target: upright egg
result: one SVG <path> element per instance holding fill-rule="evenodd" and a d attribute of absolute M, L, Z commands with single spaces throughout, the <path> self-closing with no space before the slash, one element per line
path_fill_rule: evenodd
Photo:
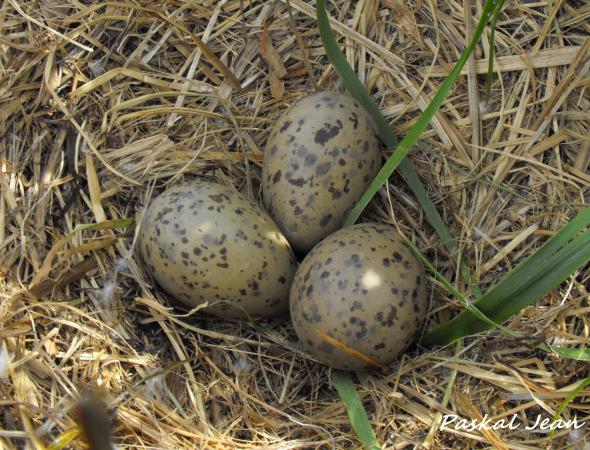
<path fill-rule="evenodd" d="M 374 123 L 368 112 L 352 97 L 331 91 L 323 91 L 300 98 L 276 122 L 266 145 L 262 171 L 263 200 L 266 207 L 297 253 L 305 253 L 324 237 L 338 229 L 380 169 L 381 150 Z"/>
<path fill-rule="evenodd" d="M 258 207 L 232 188 L 209 182 L 198 182 L 170 188 L 153 200 L 146 208 L 139 234 L 139 250 L 147 270 L 162 288 L 173 297 L 191 307 L 207 303 L 206 312 L 223 317 L 270 316 L 286 311 L 288 307 L 289 288 L 296 269 L 296 260 L 288 242 L 271 218 Z"/>
<path fill-rule="evenodd" d="M 388 364 L 407 348 L 422 326 L 426 317 L 428 304 L 424 268 L 394 228 L 388 225 L 360 224 L 337 231 L 320 242 L 305 258 L 296 273 L 290 292 L 290 310 L 294 328 L 305 349 L 320 361 L 335 368 L 354 371 Z"/>

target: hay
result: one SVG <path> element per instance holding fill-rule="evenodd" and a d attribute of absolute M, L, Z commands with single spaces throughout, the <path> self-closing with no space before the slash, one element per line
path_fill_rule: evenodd
<path fill-rule="evenodd" d="M 301 352 L 288 320 L 236 324 L 173 308 L 145 275 L 134 255 L 135 228 L 122 228 L 119 219 L 139 218 L 143 204 L 169 184 L 197 177 L 232 185 L 252 198 L 260 199 L 260 167 L 264 145 L 273 121 L 295 98 L 313 89 L 340 87 L 318 39 L 313 3 L 300 0 L 268 2 L 240 0 L 156 3 L 8 1 L 0 9 L 0 254 L 2 281 L 0 308 L 0 446 L 4 448 L 44 448 L 57 438 L 79 449 L 82 445 L 73 405 L 87 390 L 97 390 L 115 410 L 114 435 L 118 448 L 357 448 L 344 408 L 329 383 L 329 371 Z M 570 219 L 589 198 L 589 6 L 584 1 L 508 3 L 499 20 L 495 43 L 497 62 L 491 102 L 482 103 L 489 43 L 483 42 L 441 111 L 411 156 L 482 288 L 493 284 Z M 542 339 L 582 348 L 590 343 L 589 268 L 510 321 L 509 327 L 532 338 L 519 341 L 492 333 L 466 340 L 464 348 L 414 349 L 384 373 L 359 374 L 359 389 L 378 437 L 386 448 L 466 448 L 490 446 L 515 449 L 588 448 L 590 428 L 557 431 L 552 444 L 547 432 L 438 430 L 442 414 L 455 413 L 467 418 L 518 416 L 521 422 L 533 423 L 538 413 L 549 417 L 589 371 L 588 364 L 538 352 L 532 344 Z M 408 130 L 460 53 L 481 9 L 480 2 L 405 2 L 398 0 L 337 0 L 330 5 L 332 25 L 347 56 L 398 133 Z M 445 250 L 401 180 L 395 176 L 365 214 L 365 220 L 397 223 L 446 277 L 456 279 Z M 433 279 L 429 327 L 446 320 L 459 308 Z M 564 410 L 563 417 L 590 421 L 588 387 Z M 77 225 L 107 221 L 106 227 L 73 232 Z M 457 288 L 468 294 L 463 282 L 456 278 Z"/>

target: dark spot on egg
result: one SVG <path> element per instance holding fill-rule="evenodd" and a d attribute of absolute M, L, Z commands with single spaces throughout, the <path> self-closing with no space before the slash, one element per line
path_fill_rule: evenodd
<path fill-rule="evenodd" d="M 331 162 L 325 162 L 317 165 L 315 170 L 315 174 L 319 176 L 324 175 L 329 172 L 330 169 L 332 164 Z"/>
<path fill-rule="evenodd" d="M 330 221 L 332 218 L 332 214 L 328 214 L 324 216 L 323 216 L 320 221 L 320 226 L 323 227 L 327 226 Z"/>
<path fill-rule="evenodd" d="M 318 157 L 314 154 L 313 153 L 309 153 L 305 155 L 304 160 L 304 166 L 306 167 L 310 167 L 314 165 L 317 161 Z"/>
<path fill-rule="evenodd" d="M 283 124 L 279 129 L 281 133 L 286 131 L 292 123 L 290 120 L 288 120 L 283 123 Z"/>
<path fill-rule="evenodd" d="M 329 140 L 333 138 L 339 134 L 342 127 L 342 122 L 338 119 L 335 124 L 325 123 L 324 122 L 324 126 L 317 131 L 314 138 L 315 143 L 324 146 Z"/>
<path fill-rule="evenodd" d="M 291 184 L 298 187 L 302 187 L 305 183 L 306 181 L 304 178 L 300 177 L 295 179 L 293 178 L 289 178 L 288 180 L 289 184 Z"/>

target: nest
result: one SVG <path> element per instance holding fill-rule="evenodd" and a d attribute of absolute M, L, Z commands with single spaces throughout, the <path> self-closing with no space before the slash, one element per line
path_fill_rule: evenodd
<path fill-rule="evenodd" d="M 2 284 L 0 306 L 0 447 L 9 448 L 80 448 L 85 445 L 76 404 L 90 390 L 103 399 L 113 417 L 113 440 L 119 448 L 220 448 L 235 449 L 359 448 L 344 407 L 330 383 L 330 372 L 301 351 L 288 319 L 234 323 L 173 307 L 143 271 L 135 254 L 136 227 L 144 204 L 167 186 L 196 177 L 230 185 L 258 202 L 263 149 L 274 120 L 298 97 L 316 89 L 342 89 L 319 41 L 313 2 L 298 0 L 268 2 L 240 0 L 153 3 L 21 1 L 8 0 L 0 10 L 0 253 Z M 491 99 L 483 100 L 489 45 L 485 38 L 411 157 L 439 210 L 461 247 L 461 255 L 485 291 L 565 224 L 589 198 L 590 122 L 588 88 L 590 53 L 588 3 L 582 1 L 506 3 L 495 36 L 496 64 Z M 541 430 L 439 430 L 444 413 L 472 419 L 516 417 L 531 425 L 539 414 L 549 418 L 589 371 L 588 364 L 541 352 L 533 344 L 545 340 L 578 346 L 590 343 L 590 300 L 586 289 L 590 274 L 586 267 L 557 290 L 511 319 L 508 327 L 529 337 L 518 341 L 493 331 L 444 348 L 413 348 L 387 371 L 357 374 L 358 390 L 376 433 L 385 448 L 588 448 L 590 428 L 557 430 L 553 438 Z M 412 126 L 458 58 L 478 19 L 482 4 L 391 0 L 335 1 L 328 4 L 334 31 L 347 57 L 399 136 Z M 361 219 L 397 224 L 445 276 L 468 296 L 468 289 L 402 178 L 394 174 Z M 427 328 L 445 321 L 461 308 L 434 279 L 430 279 L 431 310 Z M 562 418 L 590 422 L 587 387 L 563 410 Z"/>

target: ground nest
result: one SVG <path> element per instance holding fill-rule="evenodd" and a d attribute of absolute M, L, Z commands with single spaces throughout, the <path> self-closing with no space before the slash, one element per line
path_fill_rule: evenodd
<path fill-rule="evenodd" d="M 174 307 L 142 269 L 135 252 L 138 219 L 148 200 L 174 183 L 196 178 L 231 185 L 252 199 L 260 200 L 260 169 L 264 146 L 274 120 L 299 96 L 317 89 L 343 90 L 319 40 L 313 1 L 88 2 L 7 0 L 0 8 L 0 264 L 2 280 L 0 313 L 0 448 L 64 448 L 83 448 L 75 404 L 88 391 L 97 392 L 112 409 L 114 441 L 119 448 L 274 448 L 359 448 L 343 405 L 330 383 L 330 371 L 302 352 L 288 319 L 234 323 Z M 497 23 L 495 72 L 490 101 L 484 99 L 489 29 L 444 105 L 410 156 L 479 285 L 484 292 L 570 220 L 590 198 L 589 137 L 590 5 L 582 0 L 507 3 Z M 442 414 L 454 414 L 471 419 L 516 417 L 531 425 L 539 414 L 549 418 L 589 371 L 589 364 L 542 352 L 533 345 L 543 340 L 581 349 L 590 344 L 590 272 L 586 266 L 557 290 L 511 319 L 506 326 L 530 338 L 513 340 L 495 330 L 444 348 L 414 348 L 387 370 L 356 374 L 357 389 L 383 448 L 589 448 L 590 427 L 558 430 L 551 439 L 548 432 L 524 430 L 439 430 Z M 428 2 L 409 0 L 336 0 L 327 5 L 335 35 L 346 56 L 399 137 L 408 131 L 456 62 L 481 13 L 481 2 Z M 396 172 L 360 219 L 397 225 L 459 290 L 468 296 L 467 286 L 403 179 Z M 463 307 L 431 276 L 428 329 L 448 320 Z M 563 410 L 562 418 L 590 422 L 588 386 Z"/>

